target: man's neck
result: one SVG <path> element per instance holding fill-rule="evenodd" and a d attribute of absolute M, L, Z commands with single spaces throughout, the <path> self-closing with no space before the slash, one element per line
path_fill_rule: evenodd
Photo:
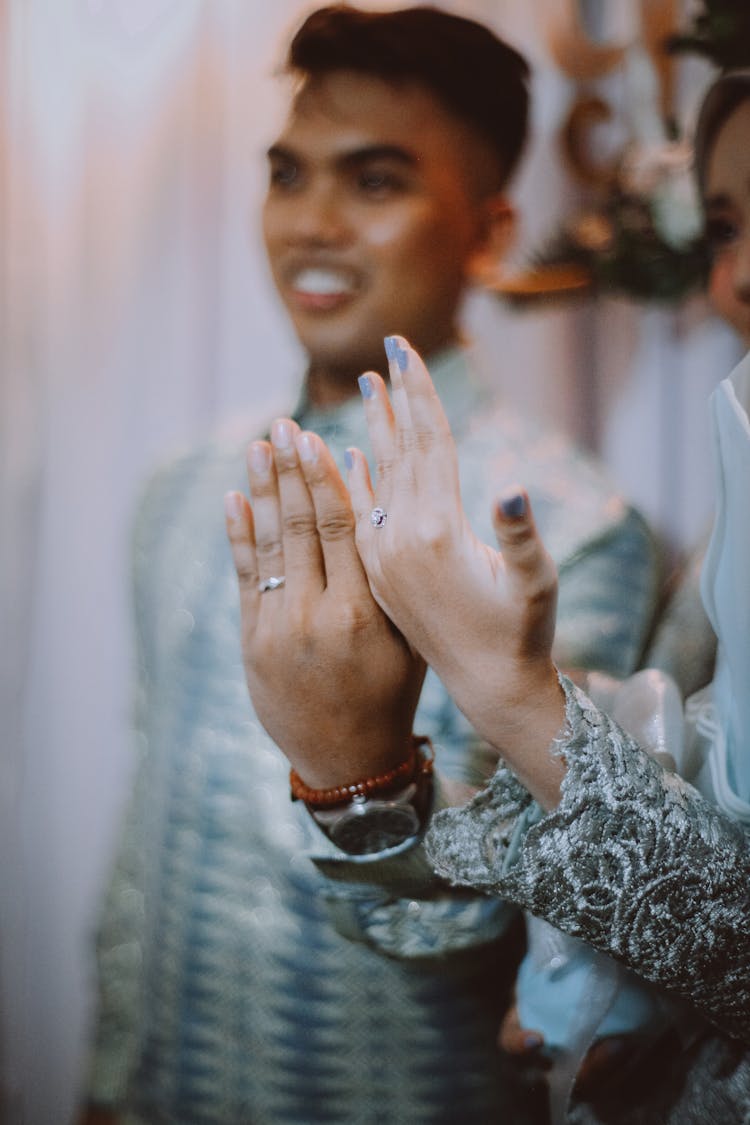
<path fill-rule="evenodd" d="M 326 364 L 311 364 L 306 375 L 306 388 L 308 401 L 314 408 L 324 410 L 336 407 L 358 393 L 357 379 L 364 371 L 373 369 L 381 371 L 387 377 L 385 357 L 381 361 L 356 367 L 336 367 Z M 428 362 L 439 352 L 460 342 L 458 334 L 453 334 L 422 353 Z"/>
<path fill-rule="evenodd" d="M 306 387 L 308 400 L 313 407 L 323 410 L 334 408 L 355 395 L 358 389 L 357 379 L 361 371 L 352 369 L 341 369 L 333 370 L 330 366 L 311 365 L 306 375 Z"/>

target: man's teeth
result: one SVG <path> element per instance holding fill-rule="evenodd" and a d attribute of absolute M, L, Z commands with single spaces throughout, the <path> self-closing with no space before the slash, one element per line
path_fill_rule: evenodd
<path fill-rule="evenodd" d="M 316 295 L 323 296 L 351 292 L 353 288 L 352 280 L 338 272 L 319 268 L 309 268 L 301 271 L 294 279 L 294 286 L 297 290 Z"/>

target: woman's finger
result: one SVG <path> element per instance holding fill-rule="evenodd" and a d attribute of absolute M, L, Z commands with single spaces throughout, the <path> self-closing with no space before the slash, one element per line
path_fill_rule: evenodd
<path fill-rule="evenodd" d="M 259 598 L 259 582 L 252 512 L 246 499 L 240 492 L 232 491 L 226 494 L 224 500 L 226 528 L 239 585 L 241 609 L 243 619 L 247 615 L 252 622 L 257 614 Z"/>
<path fill-rule="evenodd" d="M 271 446 L 268 442 L 256 441 L 249 446 L 247 456 L 248 479 L 251 493 L 255 538 L 255 543 L 259 583 L 285 575 L 279 496 Z"/>
<path fill-rule="evenodd" d="M 634 1061 L 646 1053 L 647 1047 L 644 1046 L 644 1037 L 637 1034 L 604 1037 L 595 1042 L 584 1057 L 576 1076 L 575 1090 L 576 1094 L 586 1100 L 593 1099 L 596 1095 L 612 1089 L 627 1079 L 627 1071 Z"/>
<path fill-rule="evenodd" d="M 505 491 L 494 506 L 493 515 L 494 528 L 500 548 L 505 577 L 510 593 L 524 609 L 523 624 L 519 640 L 526 655 L 541 656 L 550 654 L 554 637 L 557 594 L 557 570 L 536 529 L 527 493 L 516 485 Z"/>
<path fill-rule="evenodd" d="M 388 360 L 393 410 L 396 422 L 396 438 L 401 433 L 409 432 L 411 423 L 408 395 L 404 384 L 403 375 L 409 360 L 408 346 L 403 338 L 399 336 L 389 336 L 384 339 L 386 356 Z"/>
<path fill-rule="evenodd" d="M 359 377 L 359 386 L 362 397 L 369 437 L 376 468 L 378 492 L 386 493 L 389 489 L 397 450 L 396 443 L 396 425 L 393 411 L 383 379 L 375 372 L 368 372 Z"/>
<path fill-rule="evenodd" d="M 334 587 L 351 592 L 364 592 L 367 587 L 367 579 L 355 543 L 355 519 L 349 494 L 330 452 L 320 437 L 314 433 L 304 432 L 297 436 L 297 446 L 302 471 L 315 513 L 317 535 L 325 569 L 325 583 L 328 588 Z"/>
<path fill-rule="evenodd" d="M 401 448 L 410 449 L 416 447 L 425 451 L 437 449 L 444 458 L 447 442 L 452 440 L 447 419 L 426 366 L 420 356 L 403 337 L 395 336 L 387 339 L 390 344 L 387 348 L 397 425 L 397 440 Z M 400 409 L 397 404 L 401 396 L 406 401 L 406 409 Z"/>
<path fill-rule="evenodd" d="M 367 461 L 363 453 L 358 449 L 352 447 L 347 449 L 345 457 L 347 470 L 348 483 L 356 525 L 358 549 L 369 542 L 369 533 L 382 529 L 375 527 L 372 521 L 376 504 Z M 387 522 L 387 513 L 385 509 L 381 509 Z"/>
<path fill-rule="evenodd" d="M 498 1037 L 498 1044 L 502 1050 L 511 1055 L 518 1056 L 534 1056 L 544 1044 L 544 1038 L 540 1032 L 523 1028 L 520 1021 L 517 1005 L 513 1003 L 506 1013 L 501 1025 Z"/>
<path fill-rule="evenodd" d="M 519 486 L 514 485 L 505 490 L 493 507 L 493 524 L 498 543 L 504 560 L 509 581 L 538 584 L 554 582 L 554 567 L 537 531 L 527 492 Z"/>
<path fill-rule="evenodd" d="M 315 508 L 305 477 L 298 453 L 299 426 L 290 419 L 282 418 L 274 422 L 271 431 L 271 439 L 278 492 L 281 530 L 287 594 L 304 598 L 325 588 L 326 578 Z"/>

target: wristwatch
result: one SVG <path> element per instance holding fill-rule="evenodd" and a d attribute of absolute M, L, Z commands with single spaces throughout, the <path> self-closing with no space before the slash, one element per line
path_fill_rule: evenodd
<path fill-rule="evenodd" d="M 432 779 L 434 752 L 429 737 L 412 735 L 410 753 L 399 765 L 379 775 L 324 789 L 315 789 L 306 784 L 292 767 L 290 771 L 290 795 L 293 800 L 303 800 L 309 813 L 337 847 L 351 855 L 364 855 L 388 851 L 418 836 L 426 823 L 432 804 Z"/>
<path fill-rule="evenodd" d="M 413 781 L 401 791 L 386 798 L 369 798 L 358 793 L 345 806 L 332 809 L 316 809 L 308 807 L 313 817 L 337 847 L 350 854 L 361 855 L 384 851 L 398 846 L 420 834 L 430 802 L 432 780 L 427 776 L 422 784 Z"/>

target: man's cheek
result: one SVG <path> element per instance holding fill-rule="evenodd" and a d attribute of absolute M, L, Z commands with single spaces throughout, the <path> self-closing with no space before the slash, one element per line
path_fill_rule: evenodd
<path fill-rule="evenodd" d="M 422 208 L 415 206 L 401 206 L 385 209 L 375 218 L 371 218 L 360 226 L 361 236 L 372 248 L 402 257 L 433 234 L 433 225 L 425 221 Z"/>

